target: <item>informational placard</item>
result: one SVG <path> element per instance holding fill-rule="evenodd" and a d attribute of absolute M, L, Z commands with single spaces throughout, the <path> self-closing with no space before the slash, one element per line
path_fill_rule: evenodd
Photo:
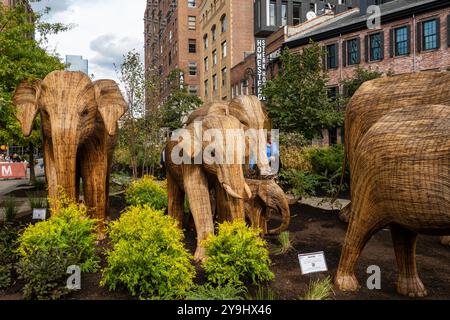
<path fill-rule="evenodd" d="M 32 215 L 33 220 L 42 220 L 42 221 L 46 220 L 47 210 L 48 209 L 33 209 L 33 217 Z"/>
<path fill-rule="evenodd" d="M 303 275 L 309 274 L 313 273 L 324 272 L 328 271 L 324 252 L 322 251 L 320 252 L 311 253 L 305 254 L 299 254 L 299 261 L 302 274 Z"/>
<path fill-rule="evenodd" d="M 255 78 L 256 76 L 255 83 L 256 94 L 258 97 L 258 99 L 264 101 L 265 97 L 263 96 L 262 91 L 266 83 L 267 79 L 266 68 L 267 70 L 266 53 L 266 38 L 256 38 L 256 69 Z"/>

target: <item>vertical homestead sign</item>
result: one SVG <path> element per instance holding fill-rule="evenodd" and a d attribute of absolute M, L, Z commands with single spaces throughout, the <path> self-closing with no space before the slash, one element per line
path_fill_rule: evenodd
<path fill-rule="evenodd" d="M 256 94 L 259 100 L 266 100 L 262 94 L 262 90 L 267 80 L 266 75 L 266 38 L 256 38 L 256 76 L 255 74 L 256 80 L 256 84 L 255 86 L 256 90 Z"/>
<path fill-rule="evenodd" d="M 26 164 L 24 163 L 0 163 L 0 179 L 17 179 L 26 178 Z"/>

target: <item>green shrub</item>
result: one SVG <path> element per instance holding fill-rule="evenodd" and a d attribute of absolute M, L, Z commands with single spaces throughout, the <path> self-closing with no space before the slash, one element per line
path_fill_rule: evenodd
<path fill-rule="evenodd" d="M 193 279 L 195 275 L 195 269 L 191 263 L 192 257 L 183 245 L 183 234 L 176 221 L 169 217 L 147 205 L 143 207 L 137 206 L 131 207 L 122 214 L 121 218 L 110 225 L 109 231 L 112 247 L 107 253 L 107 266 L 103 271 L 101 285 L 106 287 L 110 290 L 114 290 L 119 286 L 125 286 L 133 296 L 138 296 L 143 299 L 149 298 L 156 299 L 175 299 L 184 297 L 193 285 Z"/>
<path fill-rule="evenodd" d="M 165 186 L 164 182 L 160 182 L 156 181 L 152 176 L 146 176 L 138 181 L 134 181 L 126 191 L 126 198 L 127 204 L 131 206 L 148 205 L 152 207 L 157 210 L 161 210 L 166 209 L 168 205 L 167 190 Z"/>
<path fill-rule="evenodd" d="M 274 276 L 269 267 L 271 262 L 270 260 L 266 242 L 260 238 L 260 230 L 247 227 L 244 221 L 226 222 L 218 226 L 218 235 L 211 235 L 205 240 L 203 244 L 206 250 L 206 258 L 203 264 L 208 280 L 213 283 L 223 285 L 229 283 L 238 285 L 242 285 L 246 281 L 250 281 L 255 284 L 266 281 L 272 280 Z"/>
<path fill-rule="evenodd" d="M 16 199 L 12 197 L 5 197 L 3 201 L 4 213 L 5 218 L 5 222 L 9 222 L 14 221 L 16 217 L 18 212 Z"/>
<path fill-rule="evenodd" d="M 19 235 L 19 228 L 8 224 L 8 223 L 0 227 L 0 289 L 8 288 L 12 283 L 12 272 L 17 261 L 18 257 L 16 252 L 17 246 L 17 239 Z"/>
<path fill-rule="evenodd" d="M 246 292 L 246 288 L 244 286 L 228 283 L 223 286 L 219 286 L 215 287 L 209 284 L 204 285 L 195 287 L 195 289 L 190 291 L 186 296 L 186 300 L 243 300 L 243 296 Z"/>
<path fill-rule="evenodd" d="M 87 217 L 87 208 L 65 201 L 60 203 L 59 208 L 50 219 L 30 226 L 21 234 L 18 240 L 19 246 L 17 251 L 19 255 L 18 271 L 21 278 L 25 280 L 24 297 L 28 299 L 35 297 L 39 299 L 56 299 L 67 293 L 66 282 L 68 277 L 67 268 L 72 265 L 78 265 L 82 272 L 92 272 L 96 270 L 98 265 L 98 259 L 96 255 L 96 221 Z"/>
<path fill-rule="evenodd" d="M 319 148 L 311 149 L 308 153 L 308 157 L 312 167 L 314 173 L 318 174 L 322 176 L 331 176 L 337 172 L 341 173 L 342 169 L 343 162 L 345 154 L 344 147 L 343 145 L 335 145 L 325 148 Z"/>
<path fill-rule="evenodd" d="M 249 294 L 246 295 L 246 300 L 266 301 L 268 301 L 277 300 L 277 296 L 275 292 L 268 286 L 266 287 L 262 286 L 258 286 L 258 288 L 254 296 L 253 296 Z"/>
<path fill-rule="evenodd" d="M 316 190 L 320 185 L 320 178 L 318 175 L 293 169 L 283 170 L 279 174 L 280 182 L 284 188 L 288 190 L 293 195 L 297 197 L 310 197 L 316 195 Z"/>

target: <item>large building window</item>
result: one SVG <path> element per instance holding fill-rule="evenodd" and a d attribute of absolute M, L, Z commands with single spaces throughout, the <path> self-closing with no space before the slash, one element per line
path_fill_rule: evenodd
<path fill-rule="evenodd" d="M 223 68 L 222 71 L 222 87 L 226 86 L 227 82 L 227 68 Z"/>
<path fill-rule="evenodd" d="M 217 91 L 218 87 L 217 75 L 215 73 L 212 78 L 213 84 L 213 92 L 215 93 Z"/>
<path fill-rule="evenodd" d="M 409 41 L 409 37 L 408 26 L 403 26 L 405 27 L 401 27 L 394 30 L 395 40 L 395 56 L 399 56 L 408 55 L 409 53 L 409 44 L 408 46 Z"/>
<path fill-rule="evenodd" d="M 188 7 L 191 8 L 195 8 L 196 6 L 196 0 L 188 0 Z"/>
<path fill-rule="evenodd" d="M 301 3 L 294 3 L 293 6 L 293 25 L 296 25 L 301 23 Z"/>
<path fill-rule="evenodd" d="M 208 49 L 209 44 L 208 41 L 208 36 L 206 33 L 203 38 L 204 49 L 206 49 L 204 50 Z"/>
<path fill-rule="evenodd" d="M 213 58 L 213 66 L 217 65 L 217 50 L 215 50 L 212 52 Z"/>
<path fill-rule="evenodd" d="M 355 65 L 360 63 L 360 40 L 359 38 L 355 38 L 347 41 L 347 57 L 348 65 Z"/>
<path fill-rule="evenodd" d="M 196 40 L 194 39 L 189 39 L 188 44 L 188 49 L 189 53 L 196 53 L 197 49 L 196 51 Z"/>
<path fill-rule="evenodd" d="M 288 23 L 288 5 L 287 1 L 283 1 L 281 5 L 281 20 L 282 26 L 286 26 Z"/>
<path fill-rule="evenodd" d="M 221 46 L 222 52 L 222 58 L 226 58 L 227 54 L 227 43 L 228 42 L 224 41 Z"/>
<path fill-rule="evenodd" d="M 327 69 L 333 69 L 337 68 L 338 50 L 337 44 L 331 44 L 326 47 L 326 65 Z"/>
<path fill-rule="evenodd" d="M 210 81 L 206 80 L 204 82 L 204 91 L 205 97 L 208 97 L 209 93 L 209 82 Z"/>
<path fill-rule="evenodd" d="M 269 26 L 276 26 L 276 1 L 271 0 L 269 4 Z"/>
<path fill-rule="evenodd" d="M 197 96 L 198 92 L 198 87 L 195 85 L 190 85 L 189 84 L 188 91 L 190 95 Z"/>
<path fill-rule="evenodd" d="M 212 41 L 214 42 L 216 39 L 217 34 L 215 33 L 217 32 L 216 29 L 216 25 L 213 25 L 211 29 L 211 33 Z"/>
<path fill-rule="evenodd" d="M 223 15 L 221 18 L 221 31 L 222 33 L 227 31 L 227 19 L 226 15 Z"/>
<path fill-rule="evenodd" d="M 194 16 L 188 16 L 188 29 L 191 30 L 196 30 L 196 17 Z"/>
<path fill-rule="evenodd" d="M 381 33 L 376 33 L 378 34 L 373 34 L 369 36 L 370 53 L 369 56 L 370 61 L 379 61 L 383 59 L 383 49 L 384 51 L 382 35 Z"/>
<path fill-rule="evenodd" d="M 205 72 L 208 72 L 209 68 L 209 61 L 208 57 L 205 57 L 204 60 L 204 68 Z"/>
<path fill-rule="evenodd" d="M 428 50 L 437 49 L 438 47 L 438 27 L 439 27 L 436 19 L 426 21 L 422 23 L 422 32 L 423 36 L 422 40 L 423 46 L 423 50 Z"/>
<path fill-rule="evenodd" d="M 189 63 L 188 67 L 189 71 L 189 75 L 192 76 L 196 76 L 197 74 L 197 63 L 193 62 L 194 63 Z"/>

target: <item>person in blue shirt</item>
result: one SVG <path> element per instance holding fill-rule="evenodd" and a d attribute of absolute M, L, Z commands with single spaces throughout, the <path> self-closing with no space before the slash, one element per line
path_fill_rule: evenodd
<path fill-rule="evenodd" d="M 270 132 L 269 132 L 267 140 L 266 150 L 266 154 L 269 161 L 269 165 L 272 165 L 274 161 L 278 158 L 279 158 L 279 148 L 278 144 L 272 142 L 272 137 Z M 249 164 L 249 166 L 251 170 L 255 170 L 256 164 L 256 158 L 254 153 L 252 153 L 250 157 Z M 277 172 L 272 172 L 272 174 L 275 174 L 279 172 Z"/>

